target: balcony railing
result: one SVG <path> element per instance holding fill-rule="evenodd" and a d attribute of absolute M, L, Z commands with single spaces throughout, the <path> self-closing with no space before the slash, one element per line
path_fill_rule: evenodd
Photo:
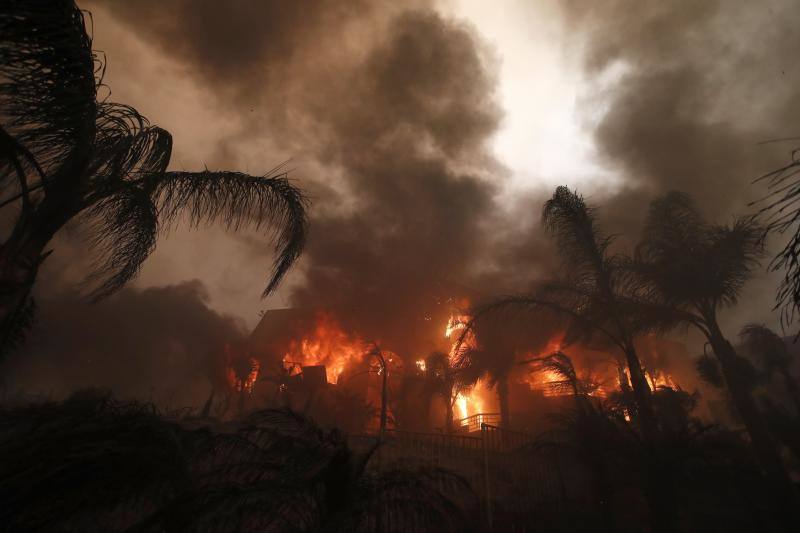
<path fill-rule="evenodd" d="M 500 413 L 478 413 L 456 421 L 455 428 L 456 431 L 461 432 L 472 433 L 481 431 L 481 425 L 485 424 L 494 426 L 498 426 L 500 422 Z"/>

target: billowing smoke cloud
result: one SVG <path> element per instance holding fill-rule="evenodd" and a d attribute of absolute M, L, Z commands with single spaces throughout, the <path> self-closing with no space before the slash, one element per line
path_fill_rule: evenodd
<path fill-rule="evenodd" d="M 120 397 L 150 398 L 159 404 L 173 407 L 198 406 L 213 387 L 223 391 L 225 378 L 224 357 L 226 344 L 234 346 L 244 335 L 242 325 L 231 317 L 220 315 L 208 307 L 201 282 L 191 281 L 179 285 L 144 289 L 126 289 L 108 299 L 93 305 L 81 301 L 74 292 L 64 292 L 39 298 L 39 309 L 35 325 L 24 348 L 4 362 L 3 376 L 13 376 L 13 380 L 6 383 L 6 393 L 21 390 L 59 397 L 77 388 L 91 386 L 110 388 Z"/>
<path fill-rule="evenodd" d="M 489 56 L 468 26 L 446 19 L 423 2 L 402 5 L 377 2 L 358 4 L 319 1 L 307 3 L 263 2 L 233 2 L 221 12 L 218 2 L 142 2 L 112 5 L 112 13 L 175 59 L 213 91 L 241 118 L 241 131 L 217 155 L 236 160 L 236 142 L 268 137 L 270 145 L 304 154 L 300 182 L 314 201 L 310 239 L 302 261 L 303 282 L 292 291 L 291 304 L 302 307 L 326 307 L 339 310 L 343 321 L 369 339 L 384 341 L 400 352 L 420 347 L 420 328 L 430 330 L 430 317 L 438 304 L 455 295 L 449 281 L 467 282 L 477 269 L 486 246 L 496 187 L 504 171 L 488 152 L 487 142 L 499 124 L 500 112 L 493 98 L 495 84 Z"/>
<path fill-rule="evenodd" d="M 625 234 L 635 243 L 650 199 L 668 190 L 689 192 L 710 219 L 727 223 L 732 215 L 755 212 L 747 204 L 765 195 L 765 190 L 752 182 L 758 176 L 784 164 L 797 142 L 761 144 L 765 141 L 797 136 L 800 119 L 800 74 L 794 58 L 800 46 L 800 13 L 792 1 L 745 2 L 713 1 L 641 2 L 572 0 L 563 4 L 570 31 L 583 49 L 586 75 L 593 86 L 584 102 L 585 109 L 595 115 L 604 107 L 593 133 L 597 148 L 607 164 L 625 177 L 623 189 L 605 195 L 601 211 L 609 231 Z M 748 286 L 744 300 L 749 304 L 731 311 L 725 326 L 732 336 L 747 320 L 778 324 L 772 309 L 777 279 L 762 274 Z"/>
<path fill-rule="evenodd" d="M 715 1 L 644 2 L 595 2 L 572 0 L 564 5 L 572 31 L 582 39 L 588 75 L 595 81 L 599 97 L 589 97 L 588 107 L 606 99 L 608 107 L 593 133 L 598 147 L 609 163 L 625 174 L 627 187 L 604 208 L 615 220 L 614 228 L 627 231 L 638 226 L 649 198 L 664 191 L 679 190 L 691 193 L 710 217 L 724 220 L 729 214 L 745 212 L 747 203 L 764 193 L 751 185 L 753 179 L 779 164 L 792 146 L 783 144 L 759 145 L 763 141 L 796 135 L 800 109 L 800 95 L 797 91 L 800 75 L 793 58 L 800 47 L 800 14 L 789 1 L 775 0 L 763 3 Z"/>

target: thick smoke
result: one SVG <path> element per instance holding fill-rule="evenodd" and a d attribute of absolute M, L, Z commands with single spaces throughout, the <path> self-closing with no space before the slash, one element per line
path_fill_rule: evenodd
<path fill-rule="evenodd" d="M 7 393 L 19 389 L 59 397 L 78 387 L 97 386 L 110 388 L 121 397 L 151 398 L 159 404 L 176 407 L 199 404 L 213 386 L 220 390 L 225 378 L 224 357 L 226 344 L 233 345 L 243 337 L 243 326 L 231 317 L 222 316 L 208 307 L 204 288 L 198 280 L 178 285 L 140 290 L 127 289 L 97 304 L 82 303 L 74 292 L 66 292 L 40 297 L 36 322 L 24 349 L 6 361 L 3 375 L 14 375 L 14 381 L 6 384 Z"/>
<path fill-rule="evenodd" d="M 597 108 L 605 107 L 592 131 L 598 149 L 608 165 L 624 176 L 624 188 L 603 195 L 601 211 L 609 231 L 623 234 L 634 244 L 650 199 L 671 189 L 690 193 L 707 216 L 718 222 L 728 222 L 733 214 L 750 214 L 757 209 L 747 205 L 765 194 L 765 189 L 752 181 L 759 176 L 784 164 L 797 142 L 762 143 L 798 135 L 800 73 L 794 60 L 800 45 L 800 13 L 792 1 L 772 0 L 767 2 L 693 1 L 594 2 L 575 0 L 564 3 L 564 14 L 585 58 L 585 70 L 592 87 L 583 104 L 587 112 L 598 115 Z M 731 311 L 724 326 L 732 337 L 744 322 L 755 321 L 777 325 L 777 315 L 771 312 L 778 279 L 762 273 L 746 288 L 745 305 Z"/>
<path fill-rule="evenodd" d="M 615 230 L 638 227 L 650 197 L 672 189 L 691 193 L 709 216 L 719 219 L 748 210 L 746 204 L 764 193 L 750 184 L 756 177 L 778 166 L 792 146 L 784 144 L 758 144 L 764 141 L 796 135 L 800 108 L 800 97 L 796 91 L 800 78 L 794 57 L 800 46 L 800 12 L 788 1 L 775 0 L 767 2 L 689 1 L 595 2 L 572 0 L 564 5 L 573 33 L 582 40 L 588 76 L 595 82 L 599 97 L 589 97 L 587 107 L 606 99 L 608 108 L 594 130 L 596 144 L 609 163 L 625 175 L 627 187 L 604 207 L 615 220 Z"/>
<path fill-rule="evenodd" d="M 182 64 L 242 118 L 236 141 L 266 138 L 274 148 L 302 153 L 305 159 L 296 174 L 314 201 L 310 238 L 301 266 L 304 280 L 293 289 L 290 304 L 302 307 L 328 307 L 367 339 L 382 341 L 401 352 L 434 347 L 419 337 L 433 333 L 429 319 L 439 306 L 456 293 L 450 282 L 468 283 L 483 261 L 490 229 L 486 222 L 495 222 L 493 198 L 505 170 L 490 156 L 487 145 L 501 118 L 493 96 L 495 84 L 489 56 L 468 26 L 446 19 L 422 2 L 401 7 L 374 1 L 360 5 L 324 1 L 307 3 L 263 2 L 233 2 L 221 13 L 217 2 L 173 2 L 113 4 L 112 13 Z M 229 140 L 219 153 L 236 161 L 236 143 Z"/>

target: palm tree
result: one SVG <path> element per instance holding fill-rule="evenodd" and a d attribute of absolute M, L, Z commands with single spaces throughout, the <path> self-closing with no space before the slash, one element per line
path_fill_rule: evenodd
<path fill-rule="evenodd" d="M 742 288 L 751 275 L 763 252 L 762 228 L 751 218 L 736 218 L 731 225 L 717 225 L 706 222 L 686 194 L 672 192 L 652 201 L 641 241 L 636 250 L 637 268 L 648 288 L 649 297 L 681 314 L 683 320 L 703 333 L 720 365 L 721 372 L 734 404 L 746 427 L 761 465 L 772 478 L 784 487 L 784 509 L 788 508 L 794 498 L 794 492 L 779 455 L 775 441 L 757 408 L 748 385 L 749 381 L 741 370 L 740 357 L 725 337 L 719 325 L 717 315 L 720 309 L 734 305 Z"/>
<path fill-rule="evenodd" d="M 587 466 L 600 508 L 604 530 L 610 532 L 615 530 L 613 516 L 611 511 L 612 477 L 608 458 L 611 454 L 621 452 L 620 447 L 629 452 L 630 446 L 621 446 L 625 441 L 626 432 L 618 429 L 620 424 L 601 410 L 597 410 L 587 397 L 589 392 L 597 388 L 590 382 L 579 378 L 570 357 L 559 350 L 548 355 L 532 359 L 523 363 L 534 363 L 533 371 L 544 371 L 557 378 L 546 384 L 557 394 L 572 394 L 575 404 L 573 409 L 557 414 L 553 418 L 557 425 L 557 429 L 548 433 L 538 439 L 537 446 L 554 448 L 561 452 L 565 451 Z M 617 470 L 617 482 L 624 476 Z"/>
<path fill-rule="evenodd" d="M 514 342 L 514 334 L 494 320 L 473 320 L 471 327 L 476 342 L 472 345 L 457 349 L 455 361 L 452 363 L 456 373 L 456 378 L 463 388 L 468 388 L 475 385 L 479 379 L 487 378 L 488 385 L 496 390 L 498 398 L 500 411 L 500 426 L 507 429 L 510 425 L 509 402 L 509 378 L 517 363 L 518 343 Z"/>
<path fill-rule="evenodd" d="M 264 296 L 274 290 L 301 252 L 306 234 L 305 199 L 278 168 L 261 177 L 234 172 L 205 170 L 200 172 L 168 171 L 173 140 L 167 131 L 152 125 L 131 106 L 108 102 L 98 96 L 102 83 L 103 65 L 93 51 L 91 37 L 86 33 L 84 15 L 71 0 L 33 0 L 0 3 L 0 143 L 0 209 L 15 210 L 14 226 L 0 247 L 0 348 L 9 347 L 30 314 L 30 293 L 40 266 L 48 255 L 45 249 L 55 234 L 71 220 L 81 220 L 91 232 L 90 243 L 98 255 L 95 271 L 89 276 L 94 299 L 110 295 L 134 277 L 156 245 L 158 234 L 171 228 L 185 212 L 192 226 L 219 221 L 234 231 L 245 225 L 274 230 L 277 255 Z"/>
<path fill-rule="evenodd" d="M 796 312 L 800 311 L 800 224 L 800 153 L 800 148 L 792 151 L 790 163 L 760 177 L 755 181 L 765 181 L 771 193 L 754 204 L 762 204 L 759 214 L 764 217 L 766 232 L 783 234 L 789 232 L 791 237 L 781 251 L 775 255 L 769 265 L 769 269 L 774 272 L 784 271 L 784 276 L 778 290 L 776 308 L 780 308 L 782 322 L 787 325 L 793 321 Z"/>
<path fill-rule="evenodd" d="M 443 426 L 447 434 L 453 433 L 453 426 L 454 406 L 459 388 L 459 383 L 456 379 L 456 374 L 454 370 L 451 366 L 449 354 L 442 352 L 432 352 L 425 360 L 425 376 L 433 394 L 441 397 L 445 404 L 445 420 Z"/>
<path fill-rule="evenodd" d="M 651 390 L 645 377 L 634 343 L 636 337 L 646 331 L 666 327 L 673 319 L 672 313 L 665 308 L 641 297 L 635 283 L 635 278 L 628 256 L 610 251 L 614 238 L 604 234 L 598 226 L 595 210 L 586 204 L 583 197 L 561 185 L 544 205 L 543 225 L 555 239 L 558 250 L 563 259 L 564 278 L 544 284 L 533 294 L 503 297 L 473 310 L 473 320 L 462 333 L 462 341 L 473 324 L 487 316 L 509 311 L 529 310 L 541 316 L 542 311 L 567 319 L 566 343 L 597 337 L 617 348 L 624 357 L 629 372 L 637 409 L 636 417 L 648 439 L 653 439 L 656 429 L 651 403 Z"/>
<path fill-rule="evenodd" d="M 747 324 L 740 332 L 740 338 L 745 349 L 760 359 L 762 366 L 768 375 L 777 374 L 783 379 L 784 385 L 795 406 L 796 412 L 800 415 L 800 391 L 796 379 L 791 374 L 790 369 L 793 359 L 781 337 L 763 324 Z"/>

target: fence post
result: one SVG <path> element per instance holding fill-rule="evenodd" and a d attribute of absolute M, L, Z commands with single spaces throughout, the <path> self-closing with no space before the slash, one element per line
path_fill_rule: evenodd
<path fill-rule="evenodd" d="M 485 486 L 486 508 L 486 515 L 490 532 L 493 528 L 492 517 L 491 490 L 489 472 L 490 474 L 489 463 L 489 445 L 488 441 L 489 435 L 489 431 L 487 425 L 481 422 L 481 432 L 483 445 L 484 459 L 484 472 Z"/>

